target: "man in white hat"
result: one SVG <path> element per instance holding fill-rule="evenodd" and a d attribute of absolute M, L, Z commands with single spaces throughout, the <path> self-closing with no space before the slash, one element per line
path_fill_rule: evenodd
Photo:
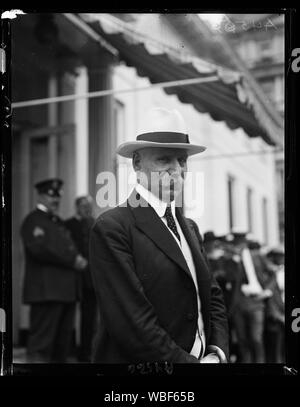
<path fill-rule="evenodd" d="M 188 156 L 205 151 L 205 147 L 190 143 L 183 118 L 179 112 L 158 108 L 151 110 L 143 122 L 145 126 L 134 141 L 125 143 L 119 146 L 117 153 L 132 160 L 137 176 L 137 185 L 125 203 L 100 215 L 92 230 L 90 244 L 90 260 L 92 276 L 101 315 L 96 338 L 93 361 L 99 363 L 129 363 L 152 362 L 191 363 L 226 363 L 228 356 L 228 331 L 226 314 L 221 290 L 209 271 L 199 231 L 195 223 L 184 217 L 178 203 L 181 197 Z"/>

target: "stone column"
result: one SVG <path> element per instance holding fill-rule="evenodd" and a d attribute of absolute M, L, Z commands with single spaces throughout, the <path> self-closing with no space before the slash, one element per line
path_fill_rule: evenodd
<path fill-rule="evenodd" d="M 96 183 L 96 179 L 98 174 L 103 171 L 114 171 L 114 163 L 115 147 L 116 141 L 113 132 L 114 123 L 113 122 L 113 96 L 103 96 L 105 97 L 89 98 L 88 102 L 89 156 L 89 191 L 95 200 L 97 191 L 99 187 Z M 99 55 L 98 60 L 88 66 L 88 86 L 89 92 L 111 89 L 113 85 L 112 80 L 112 61 L 107 55 Z"/>

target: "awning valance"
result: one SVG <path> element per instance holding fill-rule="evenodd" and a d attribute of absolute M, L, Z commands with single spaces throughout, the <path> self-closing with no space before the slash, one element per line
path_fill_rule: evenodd
<path fill-rule="evenodd" d="M 250 137 L 261 137 L 270 145 L 282 145 L 282 129 L 272 119 L 264 109 L 251 90 L 251 88 L 240 74 L 207 62 L 199 58 L 181 53 L 167 46 L 162 46 L 150 38 L 147 38 L 128 27 L 128 25 L 109 15 L 103 14 L 79 14 L 80 18 L 86 22 L 119 51 L 119 58 L 129 66 L 135 67 L 139 75 L 148 77 L 152 83 L 198 78 L 207 78 L 213 76 L 217 76 L 216 80 L 203 83 L 196 83 L 189 85 L 169 87 L 164 89 L 167 94 L 176 94 L 181 102 L 192 104 L 200 113 L 208 113 L 216 121 L 224 121 L 230 129 L 236 129 L 242 127 Z"/>

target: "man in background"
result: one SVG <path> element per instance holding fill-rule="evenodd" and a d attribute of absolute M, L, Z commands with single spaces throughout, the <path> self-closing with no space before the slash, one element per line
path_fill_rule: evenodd
<path fill-rule="evenodd" d="M 231 289 L 230 281 L 228 281 L 228 277 L 226 272 L 225 263 L 225 252 L 221 240 L 215 235 L 213 231 L 206 231 L 203 236 L 203 244 L 207 257 L 209 263 L 210 269 L 222 290 L 227 311 L 228 311 L 229 305 L 230 300 L 229 300 Z"/>
<path fill-rule="evenodd" d="M 61 198 L 63 182 L 59 179 L 48 179 L 35 184 L 38 194 L 38 202 L 36 207 L 25 219 L 21 227 L 21 236 L 23 241 L 25 254 L 24 304 L 31 304 L 30 317 L 30 326 L 27 353 L 28 362 L 53 363 L 65 363 L 69 354 L 74 322 L 75 306 L 78 297 L 77 274 L 86 267 L 87 262 L 83 256 L 79 254 L 63 222 L 57 214 Z"/>
<path fill-rule="evenodd" d="M 234 328 L 233 316 L 237 306 L 238 306 L 240 281 L 240 276 L 235 258 L 236 253 L 234 248 L 230 241 L 231 235 L 216 236 L 213 231 L 207 231 L 203 236 L 203 243 L 211 271 L 222 289 L 227 313 L 229 332 L 230 361 L 235 363 L 238 353 L 238 345 Z"/>
<path fill-rule="evenodd" d="M 269 262 L 271 263 L 270 266 L 273 272 L 273 276 L 271 289 L 274 294 L 268 300 L 266 306 L 265 335 L 266 363 L 284 363 L 285 359 L 284 341 L 285 319 L 284 288 L 284 252 L 282 248 L 274 248 L 268 252 L 266 256 Z"/>
<path fill-rule="evenodd" d="M 96 321 L 96 299 L 91 278 L 89 265 L 88 263 L 82 274 L 78 276 L 80 280 L 79 282 L 81 294 L 80 307 L 80 341 L 79 360 L 82 362 L 90 362 L 91 356 L 91 350 Z M 75 201 L 76 214 L 64 223 L 69 230 L 76 247 L 79 252 L 84 258 L 88 259 L 89 240 L 90 230 L 94 222 L 94 219 L 92 215 L 93 205 L 93 199 L 89 196 L 80 196 Z"/>
<path fill-rule="evenodd" d="M 266 263 L 263 258 L 257 250 L 251 251 L 248 246 L 247 233 L 239 232 L 233 232 L 233 243 L 237 254 L 234 259 L 237 264 L 237 268 L 239 276 L 239 281 L 237 305 L 233 315 L 234 323 L 240 350 L 240 363 L 265 363 L 265 356 L 263 339 L 265 318 L 265 300 L 273 295 L 270 289 L 271 276 Z"/>

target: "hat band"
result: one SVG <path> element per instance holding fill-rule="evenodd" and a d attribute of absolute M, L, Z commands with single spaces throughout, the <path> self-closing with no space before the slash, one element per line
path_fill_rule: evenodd
<path fill-rule="evenodd" d="M 136 137 L 136 140 L 141 141 L 145 141 L 161 143 L 185 143 L 189 144 L 189 139 L 187 134 L 176 132 L 152 132 L 148 133 L 144 133 Z"/>

